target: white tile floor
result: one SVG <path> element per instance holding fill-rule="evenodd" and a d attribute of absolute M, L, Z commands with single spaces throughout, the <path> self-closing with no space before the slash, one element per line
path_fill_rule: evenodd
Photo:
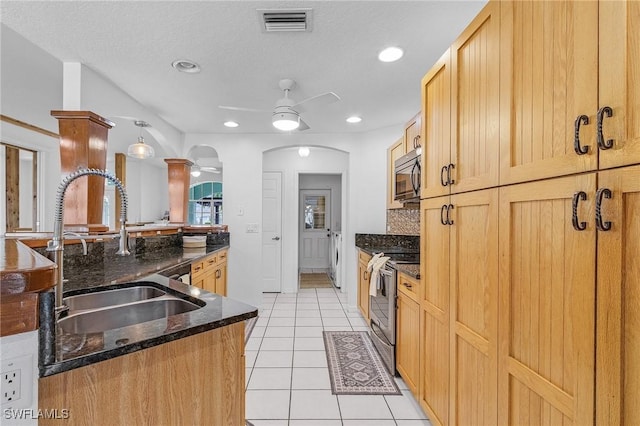
<path fill-rule="evenodd" d="M 359 312 L 347 312 L 346 295 L 329 288 L 312 289 L 301 289 L 298 294 L 264 294 L 263 304 L 260 308 L 259 318 L 246 346 L 246 418 L 256 426 L 334 426 L 408 426 L 431 425 L 401 378 L 396 378 L 403 395 L 386 396 L 332 395 L 322 334 L 323 330 L 368 330 L 366 323 Z"/>

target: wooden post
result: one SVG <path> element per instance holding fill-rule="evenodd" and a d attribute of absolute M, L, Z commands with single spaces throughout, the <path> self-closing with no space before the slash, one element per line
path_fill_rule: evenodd
<path fill-rule="evenodd" d="M 184 224 L 188 222 L 188 202 L 190 179 L 190 171 L 193 163 L 186 159 L 166 159 L 164 160 L 168 165 L 168 173 L 170 222 Z"/>
<path fill-rule="evenodd" d="M 126 155 L 122 153 L 115 153 L 115 174 L 116 176 L 126 188 Z M 118 230 L 120 229 L 120 221 L 119 221 L 121 213 L 121 196 L 119 191 L 115 191 L 115 229 Z"/>
<path fill-rule="evenodd" d="M 107 138 L 108 130 L 115 125 L 108 120 L 90 111 L 51 111 L 51 115 L 59 120 L 61 171 L 63 176 L 67 175 L 81 167 L 100 169 L 104 170 L 106 166 Z M 109 227 L 102 224 L 102 213 L 105 181 L 102 177 L 94 176 L 86 176 L 78 179 L 71 183 L 66 192 L 64 210 L 64 218 L 65 228 L 83 232 L 107 232 Z"/>

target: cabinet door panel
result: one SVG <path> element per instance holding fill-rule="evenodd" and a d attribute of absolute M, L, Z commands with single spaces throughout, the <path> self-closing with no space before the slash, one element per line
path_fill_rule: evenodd
<path fill-rule="evenodd" d="M 443 205 L 449 205 L 450 196 L 421 200 L 421 275 L 420 304 L 420 350 L 421 358 L 419 386 L 419 401 L 423 409 L 428 412 L 433 424 L 449 424 L 449 380 L 450 348 L 449 325 L 450 320 L 449 297 L 449 242 L 450 226 L 441 224 Z"/>
<path fill-rule="evenodd" d="M 518 424 L 520 420 L 528 418 L 527 424 L 558 424 L 549 417 L 560 412 L 567 424 L 592 424 L 594 407 L 595 309 L 595 246 L 594 207 L 595 173 L 500 188 L 499 233 L 500 271 L 499 346 L 498 400 L 499 408 L 498 424 Z M 572 225 L 572 198 L 575 191 L 583 191 L 589 196 L 576 207 L 579 221 L 586 221 L 586 230 L 576 231 Z"/>
<path fill-rule="evenodd" d="M 597 169 L 597 149 L 595 145 L 595 115 L 597 110 L 598 2 L 546 1 L 501 1 L 500 105 L 501 125 L 500 184 L 534 180 Z M 577 116 L 588 115 L 590 125 L 582 125 L 580 133 L 581 145 L 590 145 L 586 155 L 577 155 L 574 149 L 574 124 Z"/>
<path fill-rule="evenodd" d="M 451 96 L 450 90 L 451 82 L 450 58 L 448 50 L 422 79 L 422 124 L 423 144 L 421 181 L 421 198 L 428 198 L 448 194 L 450 188 L 441 184 L 441 169 L 450 163 L 451 112 L 450 108 Z"/>
<path fill-rule="evenodd" d="M 612 199 L 604 199 L 602 203 L 603 219 L 612 223 L 610 231 L 598 232 L 598 306 L 597 352 L 596 393 L 597 398 L 596 421 L 599 425 L 619 424 L 632 425 L 640 424 L 640 335 L 640 259 L 640 188 L 640 165 L 612 171 L 599 172 L 598 187 L 612 190 Z"/>
<path fill-rule="evenodd" d="M 450 198 L 453 208 L 450 242 L 451 260 L 450 280 L 452 337 L 451 342 L 452 359 L 456 360 L 451 372 L 451 387 L 450 424 L 497 424 L 497 343 L 498 285 L 498 188 L 455 195 Z"/>
<path fill-rule="evenodd" d="M 395 142 L 388 150 L 388 179 L 387 202 L 387 209 L 403 208 L 403 203 L 395 200 L 395 161 L 405 154 L 404 141 L 402 138 Z"/>
<path fill-rule="evenodd" d="M 451 172 L 454 183 L 451 187 L 451 193 L 487 188 L 498 184 L 499 159 L 499 87 L 500 3 L 491 1 L 480 13 L 451 47 L 451 95 L 452 111 L 451 162 L 455 167 Z"/>
<path fill-rule="evenodd" d="M 397 363 L 397 368 L 411 391 L 416 395 L 418 387 L 417 381 L 419 377 L 419 335 L 420 313 L 419 304 L 403 293 L 399 293 L 398 297 L 397 326 L 398 333 L 396 345 Z"/>
<path fill-rule="evenodd" d="M 600 151 L 599 165 L 600 169 L 640 163 L 640 82 L 638 78 L 640 72 L 640 5 L 638 1 L 618 2 L 605 2 L 599 2 L 599 101 L 600 107 L 608 106 L 612 108 L 612 117 L 603 119 L 603 135 L 605 139 L 613 139 L 613 148 Z"/>

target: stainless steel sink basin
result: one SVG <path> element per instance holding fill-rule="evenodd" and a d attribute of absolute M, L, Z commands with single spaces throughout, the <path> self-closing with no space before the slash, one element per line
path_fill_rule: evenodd
<path fill-rule="evenodd" d="M 141 285 L 136 286 L 76 295 L 63 298 L 64 302 L 68 307 L 70 311 L 75 311 L 91 309 L 120 305 L 137 301 L 152 299 L 165 295 L 165 292 L 155 287 Z"/>
<path fill-rule="evenodd" d="M 57 322 L 64 332 L 74 334 L 97 333 L 113 329 L 169 317 L 175 315 L 192 311 L 201 308 L 198 305 L 185 300 L 175 298 L 161 299 L 130 303 L 101 309 L 72 313 Z"/>

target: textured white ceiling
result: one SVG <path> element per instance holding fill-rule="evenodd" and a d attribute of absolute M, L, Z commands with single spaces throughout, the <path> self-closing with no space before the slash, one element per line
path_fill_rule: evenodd
<path fill-rule="evenodd" d="M 305 112 L 302 116 L 311 128 L 308 133 L 362 132 L 405 122 L 420 109 L 420 79 L 484 5 L 484 1 L 140 1 L 4 1 L 0 3 L 1 22 L 62 61 L 81 62 L 113 82 L 154 113 L 184 133 L 274 133 L 269 114 L 223 111 L 217 105 L 231 105 L 270 109 L 282 95 L 277 82 L 283 78 L 293 78 L 298 84 L 291 94 L 296 101 L 328 91 L 336 92 L 342 100 L 319 110 Z M 313 9 L 313 31 L 309 33 L 263 33 L 255 9 L 305 7 Z M 382 63 L 377 60 L 379 49 L 395 44 L 405 49 L 405 56 L 396 63 Z M 201 64 L 202 72 L 198 74 L 179 73 L 170 66 L 175 59 L 188 59 Z M 362 116 L 364 121 L 356 125 L 347 124 L 344 119 L 353 113 Z M 241 127 L 228 130 L 221 124 L 227 120 L 239 121 Z"/>

